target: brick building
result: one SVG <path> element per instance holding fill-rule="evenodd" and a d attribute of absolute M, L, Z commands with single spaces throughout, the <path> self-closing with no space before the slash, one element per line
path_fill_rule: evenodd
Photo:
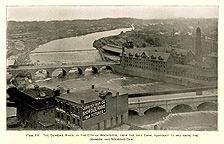
<path fill-rule="evenodd" d="M 174 60 L 172 56 L 170 56 L 170 53 L 153 51 L 149 49 L 145 48 L 136 48 L 132 49 L 122 49 L 125 51 L 122 53 L 121 60 L 121 64 L 122 66 L 133 67 L 138 68 L 151 70 L 160 72 L 165 73 L 168 67 L 172 65 L 174 62 Z"/>
<path fill-rule="evenodd" d="M 127 122 L 128 118 L 128 94 L 123 94 L 119 95 L 119 93 L 115 91 L 109 89 L 103 88 L 95 88 L 92 85 L 92 89 L 85 90 L 76 92 L 68 93 L 56 97 L 56 114 L 55 123 L 56 129 L 65 130 L 71 130 L 69 129 L 76 130 L 101 130 L 110 129 L 120 125 Z"/>
<path fill-rule="evenodd" d="M 55 104 L 54 103 L 54 91 L 45 87 L 38 88 L 40 87 L 36 86 L 34 87 L 36 88 L 30 88 L 23 91 L 19 91 L 18 89 L 13 87 L 8 89 L 7 92 L 10 96 L 10 99 L 16 102 L 17 104 L 17 121 L 26 129 L 45 130 L 54 129 Z"/>

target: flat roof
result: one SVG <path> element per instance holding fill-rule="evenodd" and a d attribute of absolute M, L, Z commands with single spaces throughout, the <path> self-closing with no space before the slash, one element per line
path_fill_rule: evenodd
<path fill-rule="evenodd" d="M 64 95 L 58 96 L 57 96 L 58 98 L 70 101 L 77 103 L 81 103 L 81 100 L 84 100 L 84 103 L 87 103 L 95 101 L 101 100 L 103 99 L 99 96 L 101 95 L 103 97 L 110 94 L 111 92 L 112 96 L 112 97 L 116 96 L 116 93 L 117 91 L 109 89 L 110 88 L 104 88 L 100 87 L 100 88 L 89 89 L 85 90 L 72 92 L 63 94 Z M 119 95 L 123 95 L 125 93 L 120 94 L 119 92 Z"/>

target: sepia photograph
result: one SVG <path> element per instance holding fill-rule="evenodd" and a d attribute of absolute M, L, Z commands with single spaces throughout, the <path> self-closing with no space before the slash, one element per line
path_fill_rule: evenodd
<path fill-rule="evenodd" d="M 211 6 L 197 5 L 193 6 L 183 5 L 169 6 L 159 5 L 155 6 L 145 5 L 60 5 L 22 5 L 18 6 L 8 5 L 6 9 L 6 84 L 6 131 L 116 131 L 182 131 L 202 131 L 217 132 L 220 128 L 218 124 L 218 46 L 219 6 Z"/>

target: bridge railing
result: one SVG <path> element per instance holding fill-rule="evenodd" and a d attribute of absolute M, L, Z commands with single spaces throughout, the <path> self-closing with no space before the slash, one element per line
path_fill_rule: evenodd
<path fill-rule="evenodd" d="M 154 92 L 140 93 L 130 94 L 129 93 L 128 98 L 145 97 L 148 96 L 163 95 L 169 94 L 184 93 L 193 92 L 202 91 L 216 89 L 219 87 L 215 86 L 208 86 L 206 87 L 201 87 L 193 88 L 189 88 L 177 90 L 165 91 Z"/>
<path fill-rule="evenodd" d="M 158 102 L 167 101 L 165 102 L 170 101 L 184 100 L 195 99 L 206 99 L 210 98 L 211 99 L 213 98 L 217 100 L 217 96 L 218 96 L 217 94 L 213 94 L 211 95 L 196 95 L 192 96 L 182 97 L 174 98 L 176 97 L 172 98 L 165 98 L 167 97 L 156 99 L 149 99 L 141 101 L 137 101 L 131 102 L 129 100 L 128 104 L 132 104 L 147 103 L 151 103 Z"/>

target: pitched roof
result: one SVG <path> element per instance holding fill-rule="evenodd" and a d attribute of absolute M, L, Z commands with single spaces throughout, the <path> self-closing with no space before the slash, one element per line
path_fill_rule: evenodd
<path fill-rule="evenodd" d="M 134 57 L 136 57 L 136 53 L 138 56 L 146 55 L 151 61 L 151 59 L 159 61 L 164 61 L 166 62 L 170 56 L 170 53 L 162 52 L 158 52 L 152 51 L 148 49 L 144 48 L 135 48 L 131 49 L 127 49 L 125 51 L 127 52 L 125 52 L 127 56 L 130 56 L 131 53 L 133 56 Z"/>

